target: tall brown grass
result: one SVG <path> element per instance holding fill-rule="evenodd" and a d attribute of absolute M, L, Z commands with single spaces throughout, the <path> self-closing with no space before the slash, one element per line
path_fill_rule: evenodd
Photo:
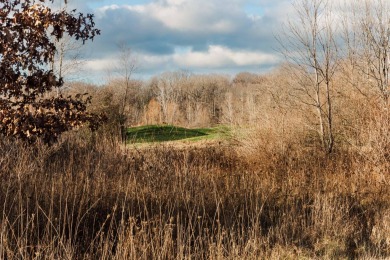
<path fill-rule="evenodd" d="M 307 147 L 294 141 L 295 137 L 278 142 L 272 132 L 262 131 L 255 139 L 264 141 L 257 148 L 245 153 L 245 145 L 216 144 L 208 147 L 159 145 L 142 148 L 124 148 L 104 137 L 70 134 L 54 146 L 37 145 L 32 147 L 14 141 L 0 140 L 0 150 L 0 259 L 246 259 L 381 258 L 390 257 L 390 194 L 388 158 L 371 156 L 352 149 L 340 149 L 332 155 L 324 155 L 319 147 Z M 372 153 L 379 148 L 370 147 Z"/>

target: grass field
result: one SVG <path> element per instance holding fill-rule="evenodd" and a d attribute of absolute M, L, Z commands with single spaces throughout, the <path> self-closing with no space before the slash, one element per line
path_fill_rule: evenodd
<path fill-rule="evenodd" d="M 180 127 L 171 125 L 146 125 L 148 126 L 143 126 L 128 128 L 127 133 L 127 139 L 129 143 L 143 143 L 160 142 L 173 141 L 184 140 L 189 141 L 212 140 L 224 139 L 229 136 L 230 130 L 227 126 L 220 126 L 209 128 L 197 128 L 193 129 Z"/>
<path fill-rule="evenodd" d="M 0 139 L 0 244 L 0 259 L 227 259 L 390 259 L 390 180 L 388 159 L 374 161 L 375 151 L 364 156 L 352 150 L 342 150 L 330 155 L 324 155 L 318 147 L 304 147 L 293 138 L 284 140 L 284 146 L 279 145 L 280 137 L 275 131 L 259 131 L 244 142 L 224 145 L 182 145 L 180 141 L 167 145 L 158 143 L 149 146 L 145 149 L 127 149 L 110 138 L 73 132 L 52 146 L 37 145 L 28 147 L 22 142 Z M 144 142 L 148 140 L 172 140 L 172 134 L 177 138 L 221 140 L 225 132 L 218 128 L 190 129 L 149 126 L 129 129 L 134 134 L 143 129 L 155 130 L 153 139 L 143 138 Z"/>

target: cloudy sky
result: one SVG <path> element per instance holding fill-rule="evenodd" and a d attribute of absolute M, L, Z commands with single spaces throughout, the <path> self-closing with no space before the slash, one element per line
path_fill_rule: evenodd
<path fill-rule="evenodd" d="M 278 31 L 291 9 L 291 1 L 287 0 L 83 0 L 70 0 L 72 7 L 76 7 L 78 11 L 94 13 L 97 28 L 101 29 L 101 35 L 85 46 L 85 56 L 88 60 L 84 65 L 84 69 L 90 76 L 85 80 L 103 81 L 106 74 L 116 63 L 120 54 L 118 50 L 118 43 L 124 43 L 132 49 L 134 57 L 136 57 L 138 66 L 135 77 L 146 78 L 166 71 L 185 70 L 195 73 L 215 73 L 234 74 L 241 71 L 263 72 L 268 70 L 280 62 L 281 58 L 276 50 L 277 46 L 274 36 Z"/>

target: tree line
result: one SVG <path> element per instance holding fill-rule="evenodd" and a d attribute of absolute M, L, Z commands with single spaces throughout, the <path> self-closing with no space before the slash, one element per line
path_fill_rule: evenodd
<path fill-rule="evenodd" d="M 65 72 L 64 59 L 65 44 L 63 40 L 67 38 L 82 42 L 92 39 L 101 32 L 95 26 L 92 13 L 85 15 L 63 9 L 55 12 L 42 2 L 12 0 L 14 1 L 1 1 L 0 60 L 0 132 L 5 136 L 24 139 L 31 142 L 42 137 L 47 143 L 53 142 L 65 131 L 87 125 L 94 129 L 103 124 L 105 128 L 125 140 L 126 127 L 144 124 L 172 124 L 193 127 L 221 124 L 238 125 L 242 127 L 267 127 L 275 131 L 298 130 L 321 145 L 324 152 L 332 153 L 337 145 L 365 146 L 373 142 L 368 130 L 378 132 L 378 141 L 386 143 L 389 135 L 390 57 L 390 4 L 384 0 L 367 0 L 359 2 L 323 0 L 294 0 L 295 16 L 288 20 L 278 38 L 281 53 L 286 57 L 286 62 L 270 72 L 262 75 L 244 72 L 232 78 L 225 75 L 197 75 L 184 71 L 167 72 L 145 81 L 135 80 L 132 75 L 136 68 L 131 51 L 126 45 L 119 45 L 121 53 L 116 74 L 106 83 L 99 87 L 83 83 L 69 82 L 64 85 L 63 78 Z"/>

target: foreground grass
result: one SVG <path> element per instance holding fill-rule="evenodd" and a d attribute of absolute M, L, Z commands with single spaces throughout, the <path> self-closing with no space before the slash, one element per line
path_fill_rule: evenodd
<path fill-rule="evenodd" d="M 331 156 L 325 156 L 316 150 L 307 150 L 296 147 L 282 150 L 274 149 L 265 149 L 253 154 L 253 158 L 241 157 L 239 150 L 218 146 L 212 147 L 194 147 L 190 145 L 185 149 L 161 144 L 145 149 L 131 149 L 126 152 L 118 145 L 103 138 L 91 138 L 69 137 L 53 147 L 39 146 L 27 147 L 22 144 L 0 140 L 0 206 L 2 210 L 0 217 L 0 259 L 304 259 L 323 258 L 327 259 L 378 258 L 390 257 L 390 178 L 389 174 L 377 175 L 378 164 L 373 168 L 367 160 L 349 152 L 340 152 Z"/>
<path fill-rule="evenodd" d="M 144 126 L 128 128 L 127 133 L 127 139 L 129 143 L 144 143 L 161 142 L 183 140 L 190 141 L 211 140 L 222 139 L 227 137 L 230 131 L 228 127 L 221 126 L 210 128 L 200 128 L 192 129 L 180 127 L 169 125 L 148 125 Z"/>

